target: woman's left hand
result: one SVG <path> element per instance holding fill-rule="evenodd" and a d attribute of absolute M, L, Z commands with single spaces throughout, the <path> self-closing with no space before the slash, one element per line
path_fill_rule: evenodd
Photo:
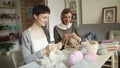
<path fill-rule="evenodd" d="M 57 45 L 57 49 L 61 49 L 63 44 L 61 43 L 63 42 L 58 42 Z"/>
<path fill-rule="evenodd" d="M 80 37 L 75 34 L 77 33 L 72 32 L 74 33 L 70 34 L 70 37 L 72 37 L 79 41 L 81 41 L 81 38 Z"/>

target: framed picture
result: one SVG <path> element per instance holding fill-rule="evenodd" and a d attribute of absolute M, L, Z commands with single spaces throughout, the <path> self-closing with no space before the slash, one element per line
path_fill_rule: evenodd
<path fill-rule="evenodd" d="M 103 23 L 116 23 L 117 11 L 117 6 L 112 6 L 114 7 L 106 7 L 102 9 L 102 19 Z"/>

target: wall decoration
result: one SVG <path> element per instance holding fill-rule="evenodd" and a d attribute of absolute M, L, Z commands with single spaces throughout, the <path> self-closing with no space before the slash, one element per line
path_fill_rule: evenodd
<path fill-rule="evenodd" d="M 28 15 L 28 18 L 33 18 L 32 13 L 32 11 L 33 7 L 28 7 L 28 13 L 27 11 Z"/>
<path fill-rule="evenodd" d="M 116 23 L 116 18 L 117 20 L 116 16 L 117 18 L 117 6 L 113 6 L 111 7 L 106 7 L 102 9 L 102 19 L 103 23 Z"/>

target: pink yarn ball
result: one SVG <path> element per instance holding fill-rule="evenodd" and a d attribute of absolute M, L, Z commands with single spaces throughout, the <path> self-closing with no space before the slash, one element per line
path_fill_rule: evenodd
<path fill-rule="evenodd" d="M 86 58 L 92 62 L 95 62 L 96 58 L 97 60 L 98 55 L 94 53 L 90 52 L 89 52 L 83 57 Z"/>
<path fill-rule="evenodd" d="M 70 55 L 68 59 L 68 65 L 70 66 L 78 61 L 81 61 L 83 58 L 83 53 L 82 55 L 81 51 L 73 51 Z"/>

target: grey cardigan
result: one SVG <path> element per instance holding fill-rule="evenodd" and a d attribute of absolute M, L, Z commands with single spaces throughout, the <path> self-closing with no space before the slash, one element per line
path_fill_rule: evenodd
<path fill-rule="evenodd" d="M 21 49 L 24 60 L 25 64 L 35 61 L 37 59 L 41 59 L 43 56 L 43 52 L 42 51 L 36 52 L 38 53 L 33 53 L 32 44 L 31 37 L 30 39 L 30 34 L 28 30 L 25 30 L 20 36 L 19 42 Z M 43 27 L 43 29 L 47 37 L 48 42 L 50 42 L 50 38 L 48 30 L 47 31 L 46 27 Z"/>

